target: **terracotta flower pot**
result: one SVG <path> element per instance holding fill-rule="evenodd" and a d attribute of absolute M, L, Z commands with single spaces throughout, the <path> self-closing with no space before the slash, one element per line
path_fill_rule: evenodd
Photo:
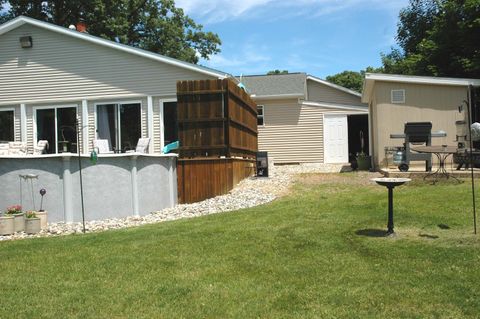
<path fill-rule="evenodd" d="M 40 232 L 41 230 L 41 219 L 39 218 L 26 218 L 25 221 L 25 232 L 28 234 L 35 234 Z"/>
<path fill-rule="evenodd" d="M 48 218 L 48 214 L 47 211 L 37 211 L 35 213 L 38 218 L 40 218 L 41 222 L 41 229 L 47 229 L 48 221 L 47 223 Z"/>
<path fill-rule="evenodd" d="M 25 214 L 22 212 L 23 213 L 13 214 L 14 218 L 15 228 L 15 232 L 25 231 Z"/>
<path fill-rule="evenodd" d="M 15 227 L 14 216 L 8 215 L 4 216 L 1 216 L 0 219 L 0 235 L 10 235 L 14 233 L 15 231 Z"/>

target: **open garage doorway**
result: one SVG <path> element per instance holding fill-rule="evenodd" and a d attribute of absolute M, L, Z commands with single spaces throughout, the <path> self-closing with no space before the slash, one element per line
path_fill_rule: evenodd
<path fill-rule="evenodd" d="M 348 115 L 348 141 L 349 157 L 354 156 L 362 152 L 369 156 L 369 141 L 368 118 L 368 114 L 362 114 L 360 115 Z M 363 134 L 363 150 L 362 148 L 361 137 Z"/>

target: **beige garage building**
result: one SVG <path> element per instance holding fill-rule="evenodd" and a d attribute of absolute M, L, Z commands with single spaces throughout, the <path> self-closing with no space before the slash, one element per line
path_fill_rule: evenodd
<path fill-rule="evenodd" d="M 391 139 L 389 134 L 403 133 L 405 122 L 432 122 L 432 131 L 446 131 L 447 137 L 433 139 L 431 144 L 456 146 L 456 121 L 467 120 L 465 112 L 459 112 L 458 106 L 469 100 L 469 94 L 470 86 L 480 86 L 480 80 L 474 79 L 448 78 L 378 74 L 370 74 L 366 73 L 361 101 L 368 104 L 370 119 L 370 151 L 375 168 L 385 167 L 385 147 L 403 146 L 403 139 Z"/>

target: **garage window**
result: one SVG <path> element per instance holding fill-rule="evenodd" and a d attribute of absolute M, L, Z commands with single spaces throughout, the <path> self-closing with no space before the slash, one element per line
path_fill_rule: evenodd
<path fill-rule="evenodd" d="M 260 126 L 264 126 L 264 105 L 258 105 L 257 108 L 257 125 Z"/>

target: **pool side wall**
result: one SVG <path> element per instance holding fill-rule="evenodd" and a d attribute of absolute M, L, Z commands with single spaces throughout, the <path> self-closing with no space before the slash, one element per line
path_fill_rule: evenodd
<path fill-rule="evenodd" d="M 85 156 L 81 157 L 85 214 L 85 220 L 99 220 L 109 218 L 120 218 L 130 216 L 142 216 L 158 210 L 176 205 L 177 195 L 176 157 L 163 155 L 145 155 L 134 154 L 124 155 L 99 156 L 97 164 L 91 164 L 89 158 Z M 74 154 L 37 157 L 0 157 L 0 211 L 4 211 L 8 205 L 22 204 L 24 210 L 40 209 L 41 197 L 38 191 L 44 187 L 47 191 L 43 203 L 43 209 L 47 211 L 49 222 L 77 222 L 82 220 L 80 188 L 80 179 L 78 157 Z M 26 174 L 37 174 L 39 179 L 25 180 L 18 176 Z M 32 182 L 33 184 L 33 199 L 32 196 Z"/>

